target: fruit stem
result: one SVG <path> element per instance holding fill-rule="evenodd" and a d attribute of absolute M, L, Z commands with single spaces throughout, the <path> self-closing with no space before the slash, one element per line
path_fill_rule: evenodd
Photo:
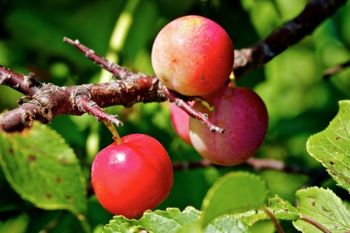
<path fill-rule="evenodd" d="M 232 71 L 229 77 L 230 82 L 229 86 L 230 84 L 230 87 L 236 87 L 236 78 L 233 71 Z"/>
<path fill-rule="evenodd" d="M 113 137 L 112 137 L 113 139 L 117 144 L 118 145 L 122 143 L 121 140 L 121 138 L 117 130 L 111 122 L 107 121 L 103 121 L 103 122 L 110 132 L 112 133 Z"/>
<path fill-rule="evenodd" d="M 233 71 L 230 73 L 229 79 L 232 81 L 234 81 L 236 78 Z"/>

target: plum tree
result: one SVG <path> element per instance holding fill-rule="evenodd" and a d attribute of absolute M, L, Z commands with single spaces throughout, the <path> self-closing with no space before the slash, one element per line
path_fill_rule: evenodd
<path fill-rule="evenodd" d="M 181 94 L 189 96 L 203 96 L 215 91 L 224 85 L 228 78 L 232 70 L 234 57 L 233 52 L 233 45 L 228 35 L 223 28 L 211 20 L 200 16 L 191 15 L 178 18 L 166 25 L 158 34 L 154 42 L 152 50 L 152 62 L 153 68 L 158 78 L 169 88 Z"/>
<path fill-rule="evenodd" d="M 155 139 L 145 134 L 132 134 L 121 138 L 121 144 L 114 142 L 99 152 L 93 161 L 91 173 L 91 182 L 97 198 L 103 207 L 110 212 L 114 214 L 122 215 L 129 218 L 139 217 L 145 210 L 154 208 L 167 197 L 171 189 L 173 182 L 173 174 L 172 165 L 167 153 L 163 146 Z"/>
<path fill-rule="evenodd" d="M 346 22 L 350 22 L 348 0 L 293 1 L 280 1 L 272 6 L 270 0 L 263 4 L 253 4 L 249 1 L 173 1 L 167 15 L 157 0 L 145 1 L 125 0 L 112 4 L 76 4 L 73 18 L 67 10 L 60 13 L 53 10 L 67 7 L 49 7 L 51 15 L 39 13 L 37 4 L 27 4 L 19 8 L 11 1 L 2 1 L 1 8 L 5 12 L 0 17 L 3 23 L 0 47 L 0 108 L 5 111 L 0 117 L 0 180 L 2 211 L 1 228 L 4 232 L 25 231 L 55 232 L 146 231 L 217 232 L 239 228 L 239 232 L 256 232 L 273 231 L 272 223 L 278 232 L 283 232 L 281 224 L 302 231 L 313 230 L 321 232 L 347 232 L 349 216 L 347 209 L 335 194 L 345 197 L 341 188 L 349 190 L 349 181 L 345 175 L 350 173 L 347 149 L 350 101 L 339 101 L 339 113 L 325 130 L 312 136 L 306 141 L 309 134 L 315 133 L 325 127 L 336 110 L 336 102 L 346 97 L 346 69 L 350 64 L 344 51 L 349 43 Z M 120 127 L 124 121 L 123 132 L 148 132 L 163 139 L 174 159 L 173 168 L 177 171 L 174 191 L 164 207 L 176 207 L 147 214 L 139 220 L 130 220 L 117 215 L 102 231 L 101 224 L 106 223 L 108 216 L 96 205 L 96 201 L 88 186 L 85 171 L 90 170 L 90 160 L 105 137 L 105 131 L 86 118 L 70 117 L 90 114 L 99 120 Z M 173 40 L 164 40 L 158 53 L 166 53 L 160 59 L 160 74 L 150 75 L 140 72 L 149 70 L 149 43 L 160 22 L 171 20 L 174 15 L 184 15 L 193 12 L 215 17 L 230 29 L 241 48 L 227 58 L 236 60 L 233 69 L 236 79 L 251 87 L 259 83 L 269 97 L 271 109 L 287 103 L 281 96 L 288 86 L 288 108 L 274 116 L 273 131 L 266 146 L 269 152 L 261 154 L 261 158 L 249 160 L 243 167 L 235 167 L 235 171 L 250 167 L 249 175 L 240 172 L 217 179 L 229 170 L 211 166 L 207 161 L 193 161 L 192 150 L 178 144 L 165 120 L 164 105 L 138 105 L 131 109 L 119 107 L 106 110 L 104 108 L 119 105 L 130 108 L 137 103 L 161 102 L 168 101 L 174 103 L 196 120 L 191 120 L 191 133 L 193 144 L 202 155 L 218 165 L 234 165 L 254 154 L 265 136 L 267 125 L 266 109 L 252 91 L 240 88 L 226 89 L 218 93 L 214 91 L 218 75 L 230 65 L 220 62 L 211 52 L 220 52 L 221 41 L 206 45 L 213 37 L 204 38 L 200 31 L 209 32 L 216 31 L 203 27 L 209 22 L 193 15 L 184 28 L 173 27 Z M 111 145 L 98 155 L 92 169 L 93 185 L 98 198 L 104 206 L 114 213 L 134 218 L 163 199 L 171 183 L 172 173 L 167 159 L 159 159 L 159 154 L 166 154 L 156 142 L 136 137 L 141 143 L 130 141 Z M 62 33 L 79 37 L 92 45 L 91 50 L 77 40 L 63 39 L 116 78 L 109 81 L 90 65 L 78 60 L 70 51 L 55 42 Z M 209 102 L 209 109 L 197 102 L 195 109 L 185 103 L 200 97 Z M 332 179 L 340 188 L 330 186 L 327 190 L 319 188 Z M 181 12 L 171 8 L 182 4 L 187 6 Z M 99 55 L 95 51 L 107 52 L 109 60 Z M 101 17 L 107 8 L 114 11 L 106 17 Z M 9 92 L 14 90 L 23 94 L 22 98 Z M 45 3 L 41 0 L 39 11 L 45 10 Z M 190 120 L 188 116 L 182 122 L 186 128 Z M 293 72 L 299 68 L 308 69 L 304 72 Z M 272 18 L 265 17 L 267 7 Z M 182 38 L 187 28 L 190 36 Z M 296 190 L 310 185 L 317 186 L 301 190 Z M 343 5 L 335 17 L 330 16 Z M 298 45 L 307 35 L 312 37 Z M 208 131 L 222 132 L 225 128 L 225 134 L 212 133 Z M 254 224 L 258 220 L 264 220 L 263 224 Z M 184 208 L 189 205 L 202 209 Z M 207 46 L 206 51 L 200 50 L 201 46 Z M 219 76 L 227 80 L 228 69 L 227 74 Z M 196 98 L 183 95 L 201 95 Z M 24 73 L 11 71 L 11 67 Z M 161 82 L 156 75 L 166 79 Z M 299 99 L 308 99 L 305 104 Z M 273 64 L 263 67 L 272 60 Z M 259 79 L 261 72 L 266 75 Z"/>
<path fill-rule="evenodd" d="M 238 164 L 243 162 L 254 154 L 263 141 L 267 131 L 268 125 L 268 116 L 266 106 L 260 97 L 252 90 L 245 88 L 236 88 L 225 87 L 214 95 L 210 96 L 208 100 L 213 106 L 215 110 L 211 111 L 200 103 L 196 103 L 194 107 L 196 110 L 207 113 L 210 121 L 226 130 L 224 134 L 210 132 L 209 129 L 195 119 L 190 119 L 190 138 L 193 146 L 203 157 L 215 164 L 229 166 Z"/>

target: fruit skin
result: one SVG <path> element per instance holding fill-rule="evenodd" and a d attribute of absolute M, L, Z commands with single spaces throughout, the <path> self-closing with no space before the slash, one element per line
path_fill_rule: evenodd
<path fill-rule="evenodd" d="M 193 15 L 178 18 L 166 25 L 158 34 L 154 42 L 152 50 L 152 64 L 156 75 L 168 88 L 187 96 L 204 96 L 221 88 L 227 80 L 232 70 L 234 57 L 233 46 L 230 38 L 223 28 L 212 20 L 199 16 Z"/>
<path fill-rule="evenodd" d="M 210 132 L 208 128 L 198 121 L 194 119 L 190 119 L 190 137 L 192 144 L 201 156 L 218 165 L 229 166 L 236 165 L 245 161 L 250 157 L 254 155 L 257 150 L 264 140 L 268 127 L 268 115 L 266 107 L 261 98 L 252 90 L 245 88 L 233 88 L 225 87 L 215 95 L 209 101 L 213 106 L 215 110 L 211 112 L 205 107 L 199 103 L 194 104 L 194 108 L 199 112 L 208 113 L 210 121 L 214 124 L 225 129 L 224 134 Z"/>
<path fill-rule="evenodd" d="M 172 126 L 175 131 L 180 138 L 189 145 L 191 145 L 190 137 L 189 136 L 189 123 L 190 117 L 188 114 L 178 107 L 173 103 L 171 103 L 170 106 L 170 118 Z M 193 102 L 192 104 L 189 105 L 193 105 Z"/>
<path fill-rule="evenodd" d="M 155 139 L 147 135 L 141 134 L 132 134 L 121 138 L 122 142 L 119 146 L 115 141 L 97 154 L 92 164 L 91 179 L 93 188 L 97 198 L 103 207 L 108 211 L 117 215 L 122 215 L 128 218 L 136 218 L 142 215 L 144 211 L 155 207 L 166 198 L 170 191 L 173 183 L 173 173 L 171 161 L 166 151 L 160 143 Z"/>

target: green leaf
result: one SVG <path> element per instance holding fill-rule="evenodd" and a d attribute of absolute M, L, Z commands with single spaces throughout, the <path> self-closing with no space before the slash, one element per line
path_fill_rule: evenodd
<path fill-rule="evenodd" d="M 199 213 L 195 208 L 188 207 L 182 212 L 175 208 L 169 208 L 165 211 L 155 211 L 156 215 L 149 212 L 146 212 L 139 222 L 147 229 L 151 230 L 154 232 L 168 232 L 174 230 L 175 233 L 178 228 L 195 221 L 199 218 Z M 163 223 L 159 225 L 159 223 Z"/>
<path fill-rule="evenodd" d="M 200 223 L 200 221 L 197 221 L 186 225 L 177 231 L 176 233 L 203 233 L 203 231 L 202 227 Z"/>
<path fill-rule="evenodd" d="M 277 219 L 286 220 L 294 220 L 298 218 L 299 216 L 297 209 L 292 205 L 292 204 L 276 195 L 268 200 L 268 209 L 274 214 Z"/>
<path fill-rule="evenodd" d="M 144 213 L 143 217 L 138 220 L 134 219 L 127 219 L 122 216 L 114 216 L 112 220 L 108 224 L 104 226 L 102 233 L 128 233 L 139 232 L 143 230 L 154 233 L 185 233 L 189 232 L 194 233 L 243 233 L 248 232 L 247 227 L 238 219 L 231 215 L 223 215 L 211 221 L 203 231 L 200 221 L 200 211 L 199 211 L 192 207 L 188 207 L 182 212 L 176 208 L 168 208 L 164 211 L 157 210 L 155 211 L 148 211 Z"/>
<path fill-rule="evenodd" d="M 216 217 L 221 215 L 228 214 L 239 213 L 253 209 L 257 209 L 264 205 L 268 191 L 265 182 L 258 177 L 252 174 L 243 172 L 233 172 L 224 176 L 218 180 L 208 192 L 203 202 L 202 209 L 202 214 L 203 226 L 205 226 Z"/>
<path fill-rule="evenodd" d="M 242 222 L 231 215 L 222 215 L 215 219 L 209 223 L 204 231 L 204 233 L 245 233 L 249 232 L 248 229 Z"/>
<path fill-rule="evenodd" d="M 102 233 L 128 233 L 139 232 L 143 229 L 142 226 L 138 225 L 137 220 L 129 220 L 123 217 L 118 215 L 119 216 L 114 216 L 112 220 L 110 220 L 108 224 L 103 227 Z"/>
<path fill-rule="evenodd" d="M 299 213 L 300 211 L 301 216 L 305 216 L 317 222 L 328 229 L 331 233 L 342 233 L 350 231 L 350 213 L 342 202 L 340 198 L 335 195 L 331 190 L 315 187 L 302 190 L 299 190 L 296 194 Z M 293 223 L 296 228 L 301 231 L 307 233 L 319 233 L 322 232 L 312 225 L 302 220 L 298 220 Z"/>
<path fill-rule="evenodd" d="M 338 113 L 335 118 L 331 121 L 328 127 L 323 131 L 310 137 L 307 143 L 307 150 L 310 155 L 320 162 L 321 162 L 324 167 L 326 167 L 327 171 L 334 179 L 340 186 L 346 189 L 350 192 L 350 143 L 349 145 L 350 137 L 350 101 L 339 101 L 340 109 Z"/>
<path fill-rule="evenodd" d="M 276 195 L 275 196 L 268 199 L 267 209 L 273 213 L 276 219 L 283 220 L 289 220 L 289 221 L 298 219 L 299 215 L 298 210 L 287 201 L 283 199 Z M 236 217 L 238 218 L 244 223 L 249 226 L 251 226 L 258 221 L 270 219 L 270 218 L 265 212 L 262 208 L 257 211 L 255 210 L 250 210 L 243 213 L 237 214 Z"/>
<path fill-rule="evenodd" d="M 85 212 L 87 204 L 86 195 L 86 186 L 79 163 L 72 149 L 66 144 L 61 136 L 47 126 L 35 122 L 32 127 L 20 133 L 10 133 L 0 132 L 0 165 L 4 173 L 6 178 L 14 190 L 24 199 L 32 203 L 40 208 L 51 210 L 56 209 L 65 209 L 69 210 L 82 218 L 81 214 Z"/>
<path fill-rule="evenodd" d="M 161 233 L 165 232 L 170 233 L 175 233 L 180 230 L 185 226 L 193 223 L 199 220 L 200 211 L 199 211 L 192 207 L 188 207 L 181 212 L 178 208 L 168 208 L 164 211 L 157 210 L 155 211 L 146 211 L 143 216 L 143 217 L 138 220 L 130 220 L 125 218 L 121 216 L 114 216 L 112 220 L 105 226 L 102 232 L 105 233 L 117 233 L 115 232 L 123 233 L 138 232 L 142 229 L 155 233 Z"/>
<path fill-rule="evenodd" d="M 0 222 L 0 233 L 25 233 L 29 224 L 30 219 L 29 218 L 27 214 L 22 214 L 17 217 L 13 218 L 12 218 L 4 222 Z"/>

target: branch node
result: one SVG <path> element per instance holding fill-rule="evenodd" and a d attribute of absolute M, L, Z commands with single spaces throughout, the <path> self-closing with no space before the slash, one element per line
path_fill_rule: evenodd
<path fill-rule="evenodd" d="M 31 114 L 30 113 L 23 110 L 23 114 L 21 115 L 22 121 L 26 127 L 31 126 L 33 121 L 33 118 Z"/>
<path fill-rule="evenodd" d="M 214 133 L 216 132 L 220 133 L 224 133 L 225 131 L 225 129 L 215 126 L 209 126 L 210 131 Z"/>
<path fill-rule="evenodd" d="M 10 74 L 6 74 L 0 73 L 0 85 L 2 85 L 6 80 L 11 78 L 11 75 Z"/>
<path fill-rule="evenodd" d="M 32 72 L 31 72 L 27 75 L 23 76 L 25 84 L 26 82 L 29 88 L 35 87 L 39 88 L 43 85 L 42 84 L 39 80 L 36 79 L 36 75 Z"/>
<path fill-rule="evenodd" d="M 39 110 L 40 114 L 41 122 L 47 123 L 52 121 L 54 114 L 53 116 L 52 110 L 52 106 L 49 102 L 49 99 L 42 98 L 38 98 L 38 99 L 34 97 L 33 99 L 28 102 L 28 103 L 33 105 L 37 107 L 39 109 L 37 109 L 35 108 L 31 111 L 33 111 L 33 115 L 38 113 L 38 110 Z M 33 119 L 33 116 L 30 118 Z"/>
<path fill-rule="evenodd" d="M 17 102 L 18 105 L 23 105 L 24 103 L 28 103 L 31 99 L 32 101 L 32 97 L 27 96 L 24 96 L 20 97 L 20 98 Z"/>

